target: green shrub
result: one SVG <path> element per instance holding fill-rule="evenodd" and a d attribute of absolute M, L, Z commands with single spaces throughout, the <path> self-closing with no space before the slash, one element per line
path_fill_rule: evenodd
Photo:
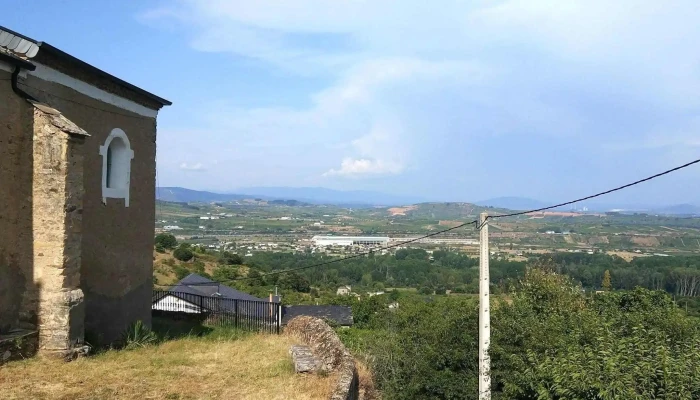
<path fill-rule="evenodd" d="M 184 278 L 190 274 L 191 272 L 190 270 L 182 266 L 178 265 L 172 268 L 178 280 L 180 280 Z"/>
<path fill-rule="evenodd" d="M 139 320 L 128 327 L 122 336 L 122 342 L 124 350 L 130 350 L 149 346 L 157 343 L 158 339 L 157 335 L 140 320 Z"/>
<path fill-rule="evenodd" d="M 174 235 L 167 233 L 160 233 L 155 238 L 155 244 L 156 246 L 160 245 L 164 249 L 174 249 L 177 245 L 177 241 Z"/>
<path fill-rule="evenodd" d="M 194 257 L 194 253 L 192 251 L 189 247 L 180 246 L 173 252 L 173 256 L 178 260 L 185 262 L 189 261 Z"/>

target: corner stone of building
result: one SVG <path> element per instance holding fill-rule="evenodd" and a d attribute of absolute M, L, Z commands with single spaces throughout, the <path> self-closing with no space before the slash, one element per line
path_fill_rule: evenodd
<path fill-rule="evenodd" d="M 39 337 L 40 353 L 44 355 L 58 357 L 70 360 L 87 353 L 89 349 L 84 343 L 84 296 L 81 289 L 75 289 L 55 293 L 48 297 L 42 311 Z"/>

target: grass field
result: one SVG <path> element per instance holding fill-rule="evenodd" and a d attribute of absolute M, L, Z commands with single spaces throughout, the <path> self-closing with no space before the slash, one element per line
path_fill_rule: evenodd
<path fill-rule="evenodd" d="M 238 336 L 213 335 L 201 337 L 188 337 L 134 350 L 112 350 L 68 363 L 56 360 L 34 359 L 10 363 L 0 368 L 0 399 L 100 399 L 258 399 L 262 400 L 283 399 L 327 399 L 336 377 L 332 375 L 324 376 L 295 374 L 288 350 L 293 340 L 285 336 L 246 335 Z"/>

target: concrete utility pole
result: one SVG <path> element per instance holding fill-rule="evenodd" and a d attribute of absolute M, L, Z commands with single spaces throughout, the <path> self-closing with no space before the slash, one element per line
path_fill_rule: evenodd
<path fill-rule="evenodd" d="M 479 286 L 480 290 L 479 309 L 479 400 L 491 400 L 490 357 L 488 353 L 490 342 L 490 302 L 489 285 L 490 281 L 489 272 L 489 255 L 487 212 L 480 213 L 479 223 L 480 231 L 480 265 Z"/>

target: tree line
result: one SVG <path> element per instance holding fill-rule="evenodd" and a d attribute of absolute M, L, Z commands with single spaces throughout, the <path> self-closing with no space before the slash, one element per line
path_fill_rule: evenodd
<path fill-rule="evenodd" d="M 504 296 L 492 297 L 490 361 L 493 399 L 700 399 L 700 323 L 675 305 L 668 293 L 640 288 L 594 294 L 583 293 L 581 286 L 566 276 L 532 265 Z M 461 296 L 422 296 L 391 292 L 391 294 L 361 299 L 344 299 L 352 306 L 356 324 L 354 328 L 338 331 L 344 343 L 369 364 L 378 385 L 386 399 L 476 399 L 478 390 L 478 307 L 476 298 Z M 387 305 L 398 301 L 398 308 Z"/>

